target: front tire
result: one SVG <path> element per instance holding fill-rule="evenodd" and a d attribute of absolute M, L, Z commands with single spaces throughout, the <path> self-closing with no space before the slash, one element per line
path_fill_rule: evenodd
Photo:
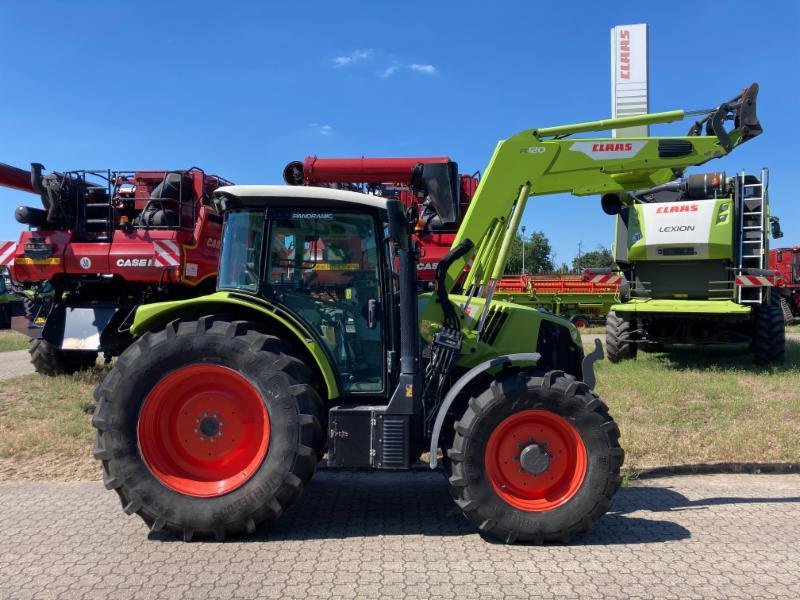
<path fill-rule="evenodd" d="M 125 512 L 138 514 L 153 530 L 165 529 L 180 533 L 187 542 L 196 535 L 224 539 L 228 534 L 252 533 L 260 523 L 277 518 L 299 496 L 315 470 L 321 436 L 320 417 L 323 402 L 310 384 L 310 372 L 281 339 L 255 331 L 249 323 L 204 317 L 196 321 L 172 322 L 162 331 L 148 333 L 130 346 L 95 392 L 97 406 L 93 420 L 97 435 L 92 454 L 102 461 L 104 486 L 117 492 Z"/>
<path fill-rule="evenodd" d="M 455 435 L 447 456 L 452 460 L 452 473 L 448 479 L 455 502 L 483 534 L 507 543 L 518 541 L 539 543 L 555 541 L 566 542 L 573 536 L 589 529 L 597 518 L 606 512 L 619 485 L 624 453 L 618 442 L 619 431 L 605 406 L 585 384 L 559 370 L 542 375 L 523 372 L 501 375 L 479 394 L 470 398 L 468 407 L 455 426 Z"/>
<path fill-rule="evenodd" d="M 761 365 L 778 365 L 783 364 L 785 355 L 785 324 L 783 312 L 778 301 L 777 294 L 770 293 L 768 301 L 753 308 L 753 322 L 752 349 L 755 363 Z"/>
<path fill-rule="evenodd" d="M 637 345 L 631 338 L 632 332 L 635 328 L 635 322 L 629 318 L 619 316 L 615 311 L 610 311 L 607 316 L 606 323 L 606 354 L 609 361 L 615 363 L 629 359 L 635 359 L 637 355 Z"/>

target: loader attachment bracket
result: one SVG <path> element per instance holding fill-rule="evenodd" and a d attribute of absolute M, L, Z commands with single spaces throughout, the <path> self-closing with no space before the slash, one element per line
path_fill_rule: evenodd
<path fill-rule="evenodd" d="M 723 103 L 703 119 L 695 122 L 690 130 L 688 135 L 700 135 L 704 124 L 708 135 L 713 135 L 718 138 L 721 146 L 728 152 L 737 144 L 753 138 L 761 134 L 763 130 L 756 113 L 756 101 L 759 88 L 758 83 L 753 83 L 730 101 Z M 739 131 L 741 137 L 737 140 L 732 140 L 731 133 L 725 129 L 724 123 L 729 120 L 734 122 L 734 131 Z"/>

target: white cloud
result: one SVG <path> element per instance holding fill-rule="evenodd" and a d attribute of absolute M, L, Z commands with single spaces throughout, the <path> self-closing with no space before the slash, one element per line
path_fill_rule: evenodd
<path fill-rule="evenodd" d="M 332 134 L 334 130 L 332 126 L 326 124 L 322 125 L 317 129 L 319 134 L 327 136 Z"/>
<path fill-rule="evenodd" d="M 335 67 L 343 67 L 371 57 L 372 55 L 372 50 L 369 49 L 365 50 L 355 50 L 349 54 L 335 57 L 332 61 Z"/>
<path fill-rule="evenodd" d="M 400 66 L 396 64 L 388 67 L 378 73 L 378 76 L 382 78 L 388 78 L 392 76 L 398 69 L 399 71 Z"/>
<path fill-rule="evenodd" d="M 432 75 L 436 73 L 437 69 L 433 65 L 429 64 L 418 64 L 414 63 L 409 65 L 408 68 L 412 71 L 428 75 Z"/>

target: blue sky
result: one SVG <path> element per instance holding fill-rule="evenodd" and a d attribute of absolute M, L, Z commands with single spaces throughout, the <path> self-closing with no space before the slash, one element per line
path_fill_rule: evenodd
<path fill-rule="evenodd" d="M 0 161 L 23 167 L 37 160 L 53 171 L 80 168 L 180 168 L 196 165 L 239 183 L 279 183 L 284 164 L 307 156 L 371 156 L 450 155 L 466 173 L 484 169 L 496 141 L 523 129 L 605 118 L 610 114 L 609 29 L 616 24 L 647 22 L 650 26 L 651 110 L 706 108 L 728 99 L 754 80 L 760 82 L 759 114 L 766 133 L 705 169 L 735 171 L 770 166 L 772 210 L 781 217 L 788 244 L 800 243 L 800 210 L 796 201 L 797 172 L 800 4 L 796 2 L 457 2 L 191 2 L 38 2 L 34 4 L 0 0 Z M 614 222 L 600 211 L 598 199 L 554 196 L 531 199 L 523 221 L 529 230 L 543 230 L 552 241 L 558 262 L 571 260 L 580 241 L 585 249 L 610 242 Z M 33 196 L 0 189 L 0 240 L 16 238 L 15 205 L 38 203 Z M 686 133 L 688 122 L 654 129 L 668 135 Z"/>

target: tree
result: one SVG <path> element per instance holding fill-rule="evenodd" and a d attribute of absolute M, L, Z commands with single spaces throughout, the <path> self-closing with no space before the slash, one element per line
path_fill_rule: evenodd
<path fill-rule="evenodd" d="M 595 250 L 584 253 L 574 258 L 572 262 L 572 268 L 573 272 L 578 273 L 582 272 L 585 268 L 595 268 L 614 267 L 615 263 L 610 250 L 601 245 Z"/>
<path fill-rule="evenodd" d="M 544 273 L 553 272 L 555 268 L 551 257 L 552 249 L 548 239 L 543 232 L 533 232 L 525 241 L 525 273 Z M 517 233 L 512 240 L 505 271 L 506 274 L 517 274 L 522 273 L 522 237 Z"/>

